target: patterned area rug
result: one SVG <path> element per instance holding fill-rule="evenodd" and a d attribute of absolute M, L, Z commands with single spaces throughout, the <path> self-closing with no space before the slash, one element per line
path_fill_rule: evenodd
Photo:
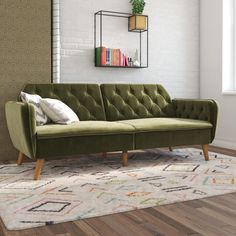
<path fill-rule="evenodd" d="M 111 154 L 105 159 L 98 155 L 89 155 L 67 160 L 45 162 L 41 180 L 37 181 L 32 181 L 34 163 L 27 163 L 20 166 L 13 165 L 0 165 L 0 210 L 2 219 L 8 229 L 13 230 L 29 228 L 109 214 L 143 208 L 219 195 L 236 191 L 235 177 L 236 173 L 236 158 L 220 154 L 210 153 L 210 161 L 206 162 L 198 149 L 177 149 L 172 153 L 155 149 L 142 152 L 131 153 L 128 167 L 121 167 L 121 153 Z"/>

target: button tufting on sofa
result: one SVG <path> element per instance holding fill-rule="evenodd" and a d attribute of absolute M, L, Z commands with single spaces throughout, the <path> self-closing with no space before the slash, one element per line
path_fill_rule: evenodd
<path fill-rule="evenodd" d="M 36 159 L 40 164 L 42 159 L 48 159 L 61 156 L 114 151 L 123 151 L 127 160 L 127 151 L 130 150 L 182 145 L 204 144 L 203 147 L 206 160 L 208 160 L 207 151 L 207 145 L 213 141 L 215 135 L 217 119 L 217 104 L 212 100 L 206 100 L 176 99 L 172 100 L 166 91 L 161 85 L 149 84 L 137 85 L 139 84 L 105 84 L 100 86 L 96 84 L 27 84 L 24 89 L 25 92 L 42 96 L 59 99 L 68 105 L 80 118 L 80 122 L 69 126 L 50 124 L 40 127 L 36 127 L 34 107 L 30 104 L 26 104 L 19 102 L 8 102 L 6 105 L 6 115 L 9 132 L 13 143 L 16 149 L 31 158 Z"/>

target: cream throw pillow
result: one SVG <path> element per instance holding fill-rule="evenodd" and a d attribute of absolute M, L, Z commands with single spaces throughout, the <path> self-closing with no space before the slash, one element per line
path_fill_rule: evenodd
<path fill-rule="evenodd" d="M 35 109 L 36 117 L 36 123 L 38 126 L 43 125 L 49 122 L 50 121 L 49 119 L 43 111 L 40 106 L 40 101 L 42 98 L 38 95 L 34 94 L 30 94 L 23 92 L 20 93 L 21 100 L 25 103 L 29 103 L 33 105 Z"/>
<path fill-rule="evenodd" d="M 42 109 L 45 113 L 54 123 L 63 124 L 70 124 L 75 122 L 79 122 L 79 119 L 73 110 L 65 104 L 59 100 L 55 99 L 46 98 L 40 100 L 40 105 Z"/>

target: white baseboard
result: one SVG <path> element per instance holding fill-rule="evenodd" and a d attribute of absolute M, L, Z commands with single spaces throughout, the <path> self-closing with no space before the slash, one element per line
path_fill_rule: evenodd
<path fill-rule="evenodd" d="M 214 146 L 215 146 L 231 149 L 236 150 L 236 142 L 232 142 L 218 139 L 215 139 L 213 143 L 211 144 Z"/>

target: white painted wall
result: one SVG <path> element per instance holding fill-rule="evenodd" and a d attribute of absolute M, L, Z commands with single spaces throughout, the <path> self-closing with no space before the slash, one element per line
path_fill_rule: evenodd
<path fill-rule="evenodd" d="M 200 19 L 200 26 L 201 30 L 200 33 L 201 37 L 200 40 L 201 44 L 200 51 L 200 69 L 200 94 L 201 98 L 212 98 L 218 101 L 219 107 L 219 120 L 217 130 L 216 139 L 214 143 L 215 145 L 225 147 L 232 148 L 236 149 L 236 95 L 231 96 L 222 94 L 222 24 L 223 20 L 222 16 L 223 10 L 222 0 L 201 0 L 200 5 L 200 10 L 201 14 Z"/>
<path fill-rule="evenodd" d="M 94 68 L 94 44 L 93 40 L 94 36 L 93 18 L 95 12 L 102 9 L 125 12 L 131 12 L 131 8 L 129 0 L 60 0 L 60 7 L 61 55 L 61 82 L 68 83 L 68 82 L 77 83 L 83 82 L 88 83 L 162 83 L 173 97 L 184 97 L 199 98 L 199 0 L 147 0 L 146 8 L 144 13 L 149 15 L 150 19 L 150 49 L 149 53 L 150 65 L 149 69 L 126 69 Z M 130 49 L 135 49 L 133 36 L 133 33 L 127 33 L 127 22 L 117 23 L 108 22 L 107 29 L 111 26 L 110 31 L 106 32 L 107 45 L 103 46 L 119 48 L 121 44 Z M 127 42 L 125 45 L 120 42 L 123 40 Z M 127 39 L 127 34 L 130 35 Z"/>

